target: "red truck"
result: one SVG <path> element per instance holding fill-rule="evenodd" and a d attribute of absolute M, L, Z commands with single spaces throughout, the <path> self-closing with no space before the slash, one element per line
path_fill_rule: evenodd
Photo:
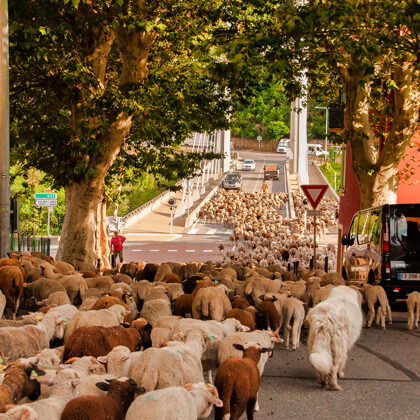
<path fill-rule="evenodd" d="M 275 163 L 268 163 L 264 165 L 264 179 L 274 179 L 278 180 L 279 178 L 279 165 Z"/>

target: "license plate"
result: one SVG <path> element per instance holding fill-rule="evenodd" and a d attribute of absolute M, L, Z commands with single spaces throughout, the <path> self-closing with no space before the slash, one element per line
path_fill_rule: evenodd
<path fill-rule="evenodd" d="M 420 280 L 420 273 L 398 273 L 398 279 L 401 280 Z"/>

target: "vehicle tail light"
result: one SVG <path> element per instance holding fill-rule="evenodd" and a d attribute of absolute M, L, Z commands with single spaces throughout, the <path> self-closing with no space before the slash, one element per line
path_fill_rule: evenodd
<path fill-rule="evenodd" d="M 397 293 L 401 291 L 401 288 L 395 288 L 394 287 L 393 292 L 397 292 Z"/>
<path fill-rule="evenodd" d="M 388 226 L 386 226 L 386 230 L 384 234 L 383 243 L 383 251 L 387 253 L 390 251 L 389 238 L 389 233 Z"/>

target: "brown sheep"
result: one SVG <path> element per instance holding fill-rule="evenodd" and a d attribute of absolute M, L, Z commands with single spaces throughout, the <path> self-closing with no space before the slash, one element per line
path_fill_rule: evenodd
<path fill-rule="evenodd" d="M 130 263 L 125 263 L 121 266 L 120 273 L 128 276 L 132 279 L 135 278 L 136 275 L 138 270 L 136 263 L 132 262 Z"/>
<path fill-rule="evenodd" d="M 142 279 L 145 279 L 151 282 L 155 281 L 154 280 L 154 278 L 158 268 L 158 266 L 157 264 L 149 263 L 147 264 L 146 264 L 143 270 L 142 277 Z"/>
<path fill-rule="evenodd" d="M 86 279 L 86 282 L 89 288 L 96 288 L 101 290 L 106 291 L 110 290 L 114 283 L 113 279 L 111 277 L 107 276 L 98 276 L 98 277 Z"/>
<path fill-rule="evenodd" d="M 115 379 L 107 382 L 110 383 L 100 382 L 95 385 L 103 391 L 108 391 L 107 395 L 89 395 L 74 398 L 67 403 L 61 416 L 61 420 L 122 420 L 131 404 L 134 400 L 135 394 L 141 394 L 145 392 L 144 388 L 137 387 L 136 383 L 131 379 L 125 378 L 125 380 L 121 379 Z"/>
<path fill-rule="evenodd" d="M 261 353 L 272 352 L 272 348 L 263 348 L 255 343 L 248 343 L 245 347 L 240 344 L 234 344 L 235 348 L 244 352 L 242 358 L 230 358 L 224 361 L 219 368 L 215 377 L 214 384 L 218 391 L 220 398 L 223 402 L 223 407 L 215 407 L 215 420 L 222 420 L 226 418 L 233 420 L 238 420 L 246 410 L 248 419 L 252 419 L 254 410 L 257 400 L 257 396 L 260 384 L 260 375 L 258 367 L 258 363 L 260 359 Z"/>
<path fill-rule="evenodd" d="M 127 314 L 124 318 L 124 322 L 126 322 L 130 323 L 132 320 L 131 312 L 129 307 L 123 301 L 123 300 L 118 297 L 114 296 L 105 296 L 100 298 L 99 298 L 92 307 L 91 310 L 95 310 L 106 309 L 114 305 L 120 305 L 127 309 Z"/>
<path fill-rule="evenodd" d="M 117 270 L 115 269 L 107 269 L 102 272 L 102 276 L 110 276 L 116 274 L 117 274 Z"/>
<path fill-rule="evenodd" d="M 278 331 L 280 324 L 280 316 L 273 302 L 277 300 L 277 297 L 267 298 L 261 295 L 260 299 L 266 299 L 256 307 L 258 310 L 256 326 L 259 329 L 269 329 L 273 331 Z"/>
<path fill-rule="evenodd" d="M 191 315 L 189 316 L 192 317 L 192 308 L 193 296 L 190 294 L 183 294 L 185 295 L 181 295 L 178 299 L 176 299 L 173 305 L 173 315 L 180 316 L 186 318 L 187 315 Z"/>
<path fill-rule="evenodd" d="M 73 357 L 94 356 L 92 357 L 105 356 L 115 347 L 119 345 L 123 345 L 127 347 L 133 352 L 140 349 L 141 343 L 140 334 L 136 328 L 127 328 L 120 326 L 110 327 L 90 326 L 77 328 L 66 343 L 64 347 L 63 356 L 63 362 Z"/>
<path fill-rule="evenodd" d="M 109 276 L 114 280 L 114 283 L 119 283 L 121 282 L 131 285 L 133 282 L 131 277 L 125 274 L 119 273 Z"/>
<path fill-rule="evenodd" d="M 22 398 L 27 397 L 32 400 L 36 400 L 40 394 L 40 385 L 35 378 L 31 378 L 32 372 L 34 372 L 38 375 L 43 375 L 46 373 L 40 370 L 33 364 L 26 366 L 15 364 L 11 364 L 5 371 L 3 382 L 0 386 L 0 413 L 4 413 L 6 410 L 6 406 L 12 404 L 17 404 Z"/>
<path fill-rule="evenodd" d="M 234 318 L 240 321 L 242 325 L 246 326 L 250 328 L 250 332 L 255 330 L 255 323 L 254 318 L 251 313 L 243 309 L 237 308 L 235 308 L 229 311 L 228 311 L 225 317 L 226 319 L 229 318 Z"/>
<path fill-rule="evenodd" d="M 12 266 L 4 266 L 0 268 L 0 289 L 3 293 L 6 299 L 6 307 L 10 308 L 12 312 L 12 319 L 15 320 L 17 311 L 18 310 L 24 282 L 24 277 L 22 273 L 23 269 L 22 267 Z"/>
<path fill-rule="evenodd" d="M 182 282 L 178 275 L 176 274 L 166 274 L 162 281 L 166 283 L 177 283 L 181 284 Z"/>
<path fill-rule="evenodd" d="M 21 262 L 14 258 L 2 258 L 4 259 L 0 259 L 0 267 L 10 266 L 14 266 L 19 268 L 23 276 L 24 281 L 26 281 L 26 273 L 23 267 L 22 266 Z"/>
<path fill-rule="evenodd" d="M 194 289 L 191 294 L 192 294 L 193 298 L 194 298 L 200 289 L 210 287 L 214 287 L 219 286 L 214 282 L 212 281 L 207 278 L 208 279 L 204 279 L 201 281 L 199 281 Z"/>
<path fill-rule="evenodd" d="M 250 305 L 249 301 L 245 298 L 240 296 L 235 296 L 232 301 L 232 308 L 239 308 L 246 307 Z"/>
<path fill-rule="evenodd" d="M 87 279 L 88 278 L 94 278 L 98 276 L 95 272 L 89 271 L 78 271 L 78 273 L 82 274 L 83 278 Z"/>

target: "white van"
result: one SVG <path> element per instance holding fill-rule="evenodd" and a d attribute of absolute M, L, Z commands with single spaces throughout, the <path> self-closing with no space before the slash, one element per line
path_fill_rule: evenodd
<path fill-rule="evenodd" d="M 328 155 L 328 151 L 327 153 L 323 148 L 322 145 L 318 144 L 308 144 L 307 147 L 307 154 L 310 155 L 319 157 L 326 156 Z"/>
<path fill-rule="evenodd" d="M 290 140 L 288 139 L 281 139 L 278 144 L 277 149 L 277 153 L 287 153 L 289 149 L 289 144 Z"/>

